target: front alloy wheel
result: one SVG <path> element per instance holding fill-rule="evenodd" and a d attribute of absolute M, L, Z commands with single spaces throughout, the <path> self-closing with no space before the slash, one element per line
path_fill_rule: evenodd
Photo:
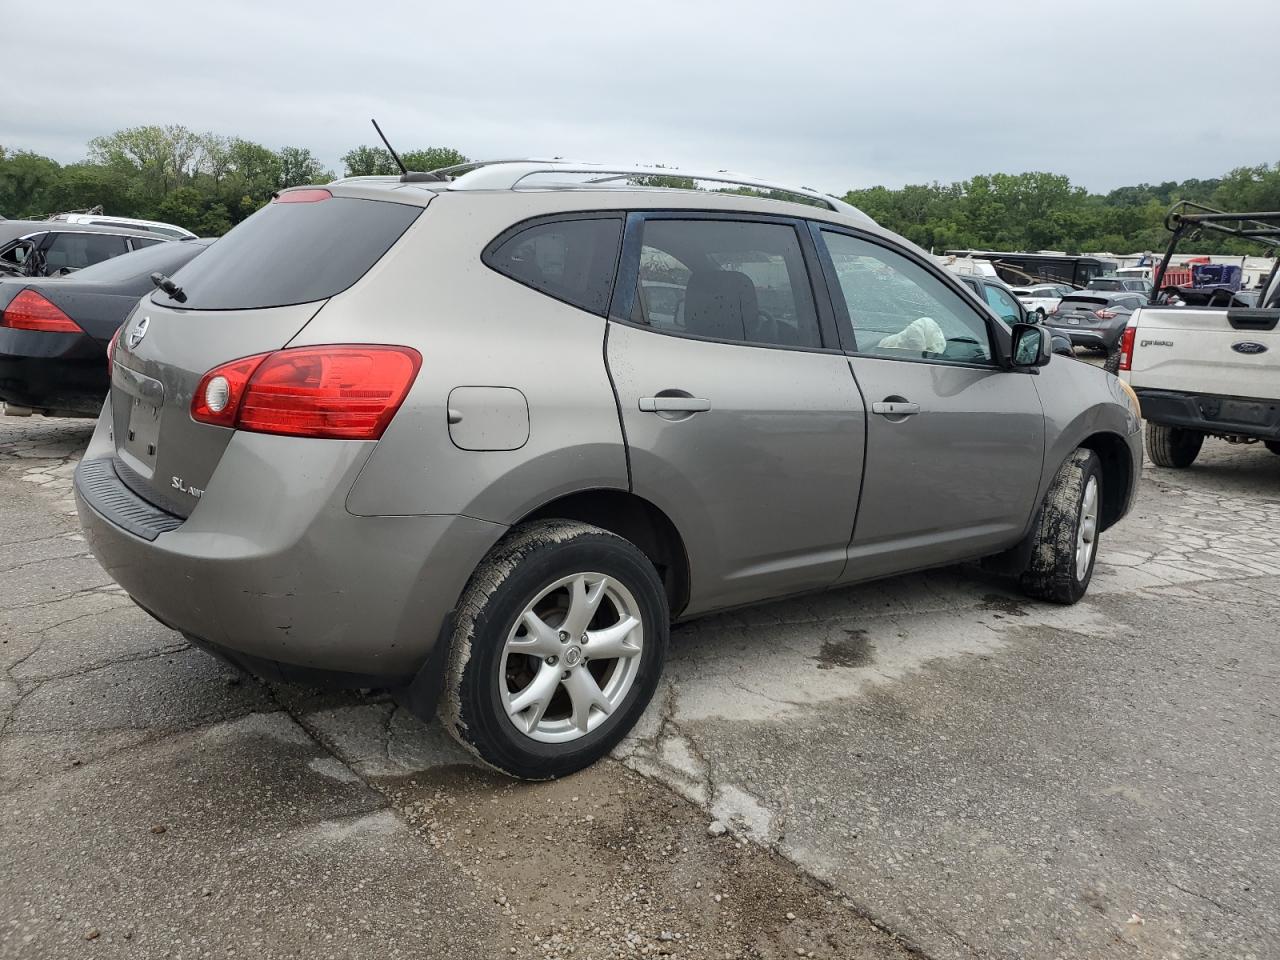
<path fill-rule="evenodd" d="M 1077 447 L 1060 467 L 1047 493 L 1032 531 L 1028 566 L 1018 579 L 1023 591 L 1034 597 L 1064 604 L 1074 604 L 1084 595 L 1090 583 L 1096 560 L 1100 533 L 1100 520 L 1105 492 L 1100 458 L 1093 451 Z"/>
<path fill-rule="evenodd" d="M 1078 581 L 1086 578 L 1091 571 L 1097 543 L 1099 494 L 1099 484 L 1097 475 L 1089 475 L 1081 501 L 1079 522 L 1077 528 L 1077 539 L 1075 557 L 1075 574 Z"/>

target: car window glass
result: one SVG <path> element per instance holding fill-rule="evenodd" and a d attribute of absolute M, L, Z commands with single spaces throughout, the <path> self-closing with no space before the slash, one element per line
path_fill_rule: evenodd
<path fill-rule="evenodd" d="M 616 266 L 622 227 L 621 217 L 595 219 L 577 219 L 536 224 L 516 234 L 486 255 L 486 262 L 494 269 L 526 285 L 601 316 L 607 312 Z"/>
<path fill-rule="evenodd" d="M 158 289 L 151 296 L 154 303 L 190 310 L 238 310 L 267 308 L 324 300 L 347 290 L 384 256 L 425 209 L 417 205 L 328 195 L 328 191 L 318 190 L 324 199 L 308 202 L 276 200 L 267 204 L 234 228 L 173 277 L 187 297 L 181 303 Z"/>
<path fill-rule="evenodd" d="M 14 264 L 19 265 L 25 262 L 31 250 L 31 245 L 29 241 L 21 241 L 6 249 L 0 253 L 0 260 Z"/>
<path fill-rule="evenodd" d="M 988 284 L 985 291 L 987 302 L 1006 323 L 1012 324 L 1018 322 L 1019 318 L 1018 308 L 1014 299 L 998 287 Z"/>
<path fill-rule="evenodd" d="M 939 278 L 919 264 L 884 247 L 853 237 L 823 230 L 823 234 L 852 323 L 859 353 L 896 358 L 952 359 L 967 362 L 991 362 L 992 356 L 988 332 L 981 316 Z"/>
<path fill-rule="evenodd" d="M 78 280 L 100 282 L 117 282 L 144 278 L 154 271 L 171 275 L 210 245 L 206 240 L 165 242 L 90 266 L 77 274 Z"/>
<path fill-rule="evenodd" d="M 646 219 L 643 228 L 637 295 L 632 317 L 635 322 L 672 332 L 715 339 L 775 345 L 819 347 L 821 343 L 817 317 L 796 229 L 784 224 L 723 220 L 680 220 Z"/>
<path fill-rule="evenodd" d="M 77 270 L 122 254 L 128 250 L 123 237 L 106 234 L 55 233 L 44 254 L 45 270 L 51 274 L 63 269 Z"/>

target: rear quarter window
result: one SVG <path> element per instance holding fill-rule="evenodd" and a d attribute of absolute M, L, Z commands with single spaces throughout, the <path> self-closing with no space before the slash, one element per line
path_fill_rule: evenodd
<path fill-rule="evenodd" d="M 483 261 L 497 272 L 547 295 L 601 316 L 607 313 L 615 275 L 623 221 L 616 215 L 540 222 L 500 236 L 484 253 Z"/>
<path fill-rule="evenodd" d="M 275 307 L 328 299 L 353 285 L 381 258 L 425 209 L 419 206 L 377 200 L 333 197 L 313 202 L 269 203 L 172 276 L 188 298 L 182 303 L 157 290 L 152 301 L 179 309 L 206 310 L 237 310 Z"/>

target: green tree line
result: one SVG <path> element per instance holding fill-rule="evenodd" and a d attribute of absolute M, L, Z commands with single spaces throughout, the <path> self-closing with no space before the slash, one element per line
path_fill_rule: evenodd
<path fill-rule="evenodd" d="M 936 252 L 965 248 L 1127 252 L 1162 249 L 1168 237 L 1162 222 L 1171 203 L 1184 198 L 1227 210 L 1280 210 L 1280 162 L 1233 169 L 1219 178 L 1122 187 L 1101 195 L 1072 184 L 1066 176 L 1043 172 L 982 174 L 965 181 L 850 190 L 844 197 L 885 226 Z M 202 235 L 220 235 L 263 205 L 280 189 L 301 184 L 325 183 L 336 177 L 307 147 L 270 147 L 244 139 L 194 131 L 177 125 L 128 128 L 90 141 L 84 161 L 64 165 L 34 152 L 0 144 L 0 216 L 41 218 L 57 212 L 101 206 L 106 214 L 161 220 L 178 224 Z M 342 175 L 392 174 L 398 171 L 387 149 L 361 144 L 341 156 Z M 429 147 L 400 154 L 410 170 L 429 170 L 464 162 L 469 158 L 451 147 Z M 1203 252 L 1253 252 L 1247 243 L 1211 236 L 1195 244 Z M 655 185 L 694 186 L 678 177 L 657 175 L 637 180 Z"/>
<path fill-rule="evenodd" d="M 274 192 L 291 186 L 327 183 L 336 176 L 307 147 L 285 146 L 275 149 L 244 139 L 197 132 L 178 125 L 133 127 L 91 140 L 85 160 L 64 165 L 40 154 L 0 144 L 0 215 L 9 218 L 43 218 L 55 213 L 101 206 L 105 214 L 172 222 L 205 236 L 221 235 L 269 201 Z M 343 155 L 344 175 L 366 175 L 398 172 L 390 153 L 381 147 L 359 146 Z M 462 154 L 450 148 L 431 147 L 401 154 L 411 169 L 426 170 L 467 161 Z"/>
<path fill-rule="evenodd" d="M 1162 250 L 1169 238 L 1163 222 L 1172 203 L 1186 199 L 1228 211 L 1280 211 L 1280 164 L 1263 164 L 1231 170 L 1220 178 L 1121 187 L 1104 194 L 1093 194 L 1061 175 L 1039 172 L 979 175 L 963 182 L 910 185 L 897 189 L 880 186 L 847 192 L 845 198 L 884 226 L 937 253 L 955 249 L 1129 253 Z M 1197 251 L 1208 253 L 1258 253 L 1256 244 L 1209 234 L 1193 243 Z"/>

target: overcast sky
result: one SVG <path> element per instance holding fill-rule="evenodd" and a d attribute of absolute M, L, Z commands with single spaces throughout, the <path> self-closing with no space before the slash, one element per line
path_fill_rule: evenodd
<path fill-rule="evenodd" d="M 854 187 L 963 179 L 983 172 L 1052 170 L 1096 191 L 1132 183 L 1215 176 L 1240 165 L 1280 161 L 1280 128 L 1274 86 L 1280 0 L 1113 2 L 1038 0 L 786 2 L 645 2 L 579 4 L 546 0 L 451 2 L 434 15 L 432 3 L 235 0 L 60 0 L 52 4 L 4 3 L 6 90 L 0 109 L 0 143 L 70 161 L 83 158 L 89 137 L 127 126 L 167 122 L 278 146 L 309 146 L 337 172 L 343 151 L 373 138 L 368 118 L 376 115 L 398 149 L 450 145 L 473 157 L 561 156 L 735 170 L 839 193 Z"/>

